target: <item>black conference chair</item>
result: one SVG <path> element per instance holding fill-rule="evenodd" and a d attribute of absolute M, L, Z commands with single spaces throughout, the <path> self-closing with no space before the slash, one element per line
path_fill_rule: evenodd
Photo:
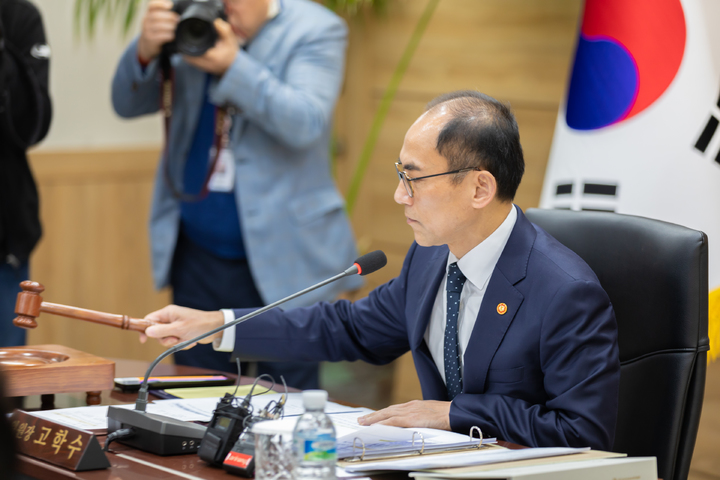
<path fill-rule="evenodd" d="M 633 456 L 657 456 L 658 475 L 665 480 L 683 480 L 687 478 L 697 434 L 705 385 L 706 359 L 709 348 L 708 329 L 708 239 L 704 233 L 673 224 L 647 218 L 604 212 L 528 209 L 527 217 L 585 260 L 597 275 L 613 304 L 618 324 L 621 367 L 621 377 L 618 420 L 613 450 Z"/>

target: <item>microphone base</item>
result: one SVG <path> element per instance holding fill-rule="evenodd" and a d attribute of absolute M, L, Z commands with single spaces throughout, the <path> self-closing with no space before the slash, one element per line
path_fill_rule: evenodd
<path fill-rule="evenodd" d="M 117 442 L 147 452 L 162 456 L 196 453 L 205 434 L 206 427 L 196 424 L 175 419 L 170 417 L 110 406 L 108 410 L 108 433 L 112 433 L 117 430 L 128 428 L 133 430 L 134 436 L 123 439 L 118 439 Z"/>

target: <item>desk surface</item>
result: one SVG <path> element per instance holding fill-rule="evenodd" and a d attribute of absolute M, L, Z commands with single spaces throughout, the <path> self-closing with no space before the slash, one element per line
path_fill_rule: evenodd
<path fill-rule="evenodd" d="M 111 464 L 109 469 L 84 472 L 75 472 L 20 454 L 19 472 L 40 480 L 71 479 L 96 480 L 119 480 L 130 479 L 134 480 L 155 479 L 224 479 L 239 478 L 226 473 L 224 470 L 209 466 L 195 454 L 163 457 L 147 453 L 116 443 L 111 448 L 112 453 L 107 454 Z M 149 363 L 140 361 L 126 360 L 116 360 L 116 377 L 144 375 Z M 208 373 L 207 369 L 161 364 L 152 373 L 160 375 L 170 375 Z M 102 404 L 107 405 L 133 403 L 137 395 L 113 390 L 102 392 Z M 85 393 L 57 394 L 55 403 L 58 408 L 84 405 Z M 241 377 L 241 384 L 252 384 L 253 378 Z M 105 440 L 105 435 L 97 435 L 102 445 Z M 35 399 L 30 399 L 31 406 Z"/>
<path fill-rule="evenodd" d="M 71 479 L 80 480 L 131 480 L 162 479 L 167 480 L 194 479 L 223 479 L 242 478 L 227 473 L 223 470 L 209 465 L 200 459 L 197 454 L 193 454 L 163 457 L 137 450 L 114 442 L 107 456 L 111 464 L 109 469 L 84 472 L 75 472 L 23 455 L 19 455 L 19 472 L 39 480 Z M 116 377 L 144 375 L 148 362 L 125 360 L 116 360 Z M 109 405 L 135 402 L 136 395 L 132 393 L 123 393 L 119 391 L 102 391 L 102 404 Z M 208 373 L 206 369 L 160 364 L 153 373 L 161 375 Z M 84 405 L 84 394 L 61 394 L 56 396 L 56 408 Z M 407 479 L 407 475 L 402 472 L 371 477 L 384 480 Z M 254 379 L 247 377 L 241 377 L 241 384 L 251 384 Z M 504 446 L 517 449 L 521 447 L 505 442 L 499 442 Z M 104 444 L 105 436 L 99 435 L 100 444 Z"/>

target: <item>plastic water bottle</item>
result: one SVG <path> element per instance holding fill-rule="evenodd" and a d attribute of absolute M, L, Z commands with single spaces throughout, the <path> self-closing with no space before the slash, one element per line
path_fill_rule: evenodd
<path fill-rule="evenodd" d="M 322 390 L 307 390 L 302 392 L 302 396 L 305 412 L 298 421 L 293 433 L 294 451 L 296 460 L 294 477 L 298 480 L 336 480 L 335 465 L 337 459 L 336 448 L 336 435 L 334 427 L 329 417 L 323 412 L 327 401 L 327 392 Z"/>

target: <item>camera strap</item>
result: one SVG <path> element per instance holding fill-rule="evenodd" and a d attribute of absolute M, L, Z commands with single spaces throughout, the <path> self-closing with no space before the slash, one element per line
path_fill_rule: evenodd
<path fill-rule="evenodd" d="M 209 184 L 222 151 L 227 148 L 229 141 L 229 134 L 232 120 L 227 108 L 215 107 L 214 137 L 212 144 L 214 148 L 211 162 L 199 193 L 195 194 L 188 194 L 176 188 L 170 171 L 169 150 L 169 143 L 175 82 L 174 81 L 174 70 L 171 65 L 169 53 L 163 49 L 159 59 L 162 79 L 161 84 L 161 108 L 163 113 L 164 133 L 165 138 L 162 158 L 164 178 L 173 196 L 183 202 L 197 202 L 204 199 L 209 193 Z"/>

